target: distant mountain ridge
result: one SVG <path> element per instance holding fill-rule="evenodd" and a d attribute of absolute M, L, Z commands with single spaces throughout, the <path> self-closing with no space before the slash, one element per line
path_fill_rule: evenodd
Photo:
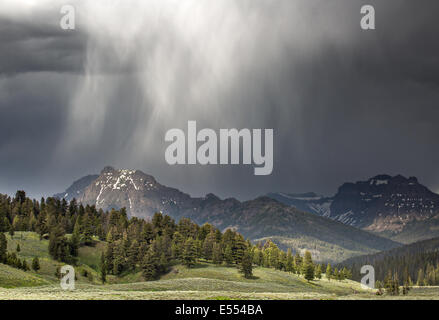
<path fill-rule="evenodd" d="M 152 176 L 137 170 L 117 170 L 111 167 L 105 167 L 96 179 L 77 180 L 84 183 L 76 183 L 65 192 L 58 194 L 61 199 L 71 189 L 81 195 L 77 200 L 85 204 L 94 205 L 105 210 L 116 208 L 126 207 L 129 215 L 149 219 L 156 212 L 163 212 L 178 220 L 184 216 L 199 224 L 208 222 L 223 230 L 227 228 L 235 228 L 246 237 L 254 240 L 270 238 L 284 248 L 291 247 L 296 250 L 308 249 L 313 250 L 314 256 L 321 260 L 340 261 L 349 257 L 365 253 L 371 253 L 396 247 L 398 243 L 311 213 L 307 213 L 281 203 L 268 197 L 261 197 L 254 200 L 242 202 L 232 198 L 223 200 L 212 194 L 208 194 L 204 197 L 194 198 L 180 190 L 162 185 Z M 81 189 L 85 183 L 89 181 L 89 185 Z"/>
<path fill-rule="evenodd" d="M 56 194 L 55 193 L 54 197 L 59 198 L 63 198 L 68 201 L 74 200 L 73 199 L 73 198 L 80 199 L 84 194 L 85 189 L 94 181 L 100 176 L 98 175 L 88 175 L 76 181 L 68 188 L 67 188 L 65 192 Z"/>
<path fill-rule="evenodd" d="M 406 178 L 401 175 L 394 176 L 386 175 L 378 175 L 365 181 L 360 181 L 353 183 L 346 183 L 341 186 L 334 197 L 305 198 L 287 194 L 273 193 L 267 195 L 285 204 L 310 212 L 339 221 L 343 223 L 387 236 L 399 241 L 408 242 L 431 238 L 439 235 L 439 195 L 431 191 L 426 187 L 420 184 L 415 177 Z"/>

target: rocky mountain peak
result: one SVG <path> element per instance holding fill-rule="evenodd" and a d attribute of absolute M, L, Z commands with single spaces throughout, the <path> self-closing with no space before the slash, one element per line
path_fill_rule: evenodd
<path fill-rule="evenodd" d="M 332 197 L 324 198 L 312 198 L 300 197 L 290 194 L 270 194 L 270 197 L 299 209 L 334 219 L 349 225 L 384 234 L 394 236 L 406 231 L 415 225 L 419 226 L 422 221 L 432 221 L 427 224 L 435 225 L 433 219 L 439 212 L 439 195 L 433 192 L 423 185 L 419 183 L 416 177 L 407 178 L 402 175 L 391 176 L 386 174 L 381 174 L 363 181 L 345 183 L 338 188 L 338 192 Z M 427 225 L 426 238 L 433 231 Z M 423 235 L 417 235 L 421 240 Z"/>

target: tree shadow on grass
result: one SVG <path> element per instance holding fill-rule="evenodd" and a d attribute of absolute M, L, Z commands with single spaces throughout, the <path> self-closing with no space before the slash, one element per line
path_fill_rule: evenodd
<path fill-rule="evenodd" d="M 260 277 L 252 275 L 252 276 L 246 278 L 244 279 L 252 280 L 256 280 L 260 279 Z"/>

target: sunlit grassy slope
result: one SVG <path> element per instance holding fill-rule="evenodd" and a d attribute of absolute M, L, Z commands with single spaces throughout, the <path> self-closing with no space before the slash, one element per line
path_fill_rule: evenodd
<path fill-rule="evenodd" d="M 18 254 L 21 259 L 25 258 L 30 266 L 33 257 L 39 256 L 42 268 L 38 273 L 31 271 L 25 272 L 0 264 L 0 299 L 373 299 L 377 298 L 372 290 L 363 290 L 357 282 L 346 280 L 342 282 L 324 279 L 308 282 L 301 277 L 288 273 L 265 268 L 254 268 L 254 279 L 244 279 L 234 266 L 217 266 L 207 263 L 201 262 L 194 268 L 189 269 L 180 265 L 173 266 L 167 274 L 157 281 L 143 282 L 140 271 L 126 274 L 119 278 L 110 275 L 108 284 L 100 285 L 98 276 L 100 255 L 106 244 L 99 242 L 93 247 L 84 247 L 80 249 L 79 260 L 79 266 L 75 268 L 78 275 L 75 291 L 62 291 L 54 274 L 57 267 L 61 264 L 51 259 L 47 252 L 48 240 L 39 240 L 38 234 L 17 232 L 12 240 L 8 235 L 8 246 L 10 251 L 15 251 L 16 245 L 20 243 L 21 250 Z M 417 298 L 439 298 L 439 288 L 415 288 L 408 297 L 412 299 Z M 83 277 L 80 272 L 85 269 L 92 273 L 93 279 Z"/>

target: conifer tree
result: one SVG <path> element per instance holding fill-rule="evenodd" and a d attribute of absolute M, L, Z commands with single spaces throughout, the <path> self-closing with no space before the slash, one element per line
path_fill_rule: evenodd
<path fill-rule="evenodd" d="M 107 245 L 106 251 L 105 254 L 105 258 L 106 260 L 105 265 L 107 268 L 107 272 L 111 273 L 113 272 L 114 260 L 114 251 L 115 245 L 113 242 L 109 242 Z"/>
<path fill-rule="evenodd" d="M 164 273 L 167 271 L 168 267 L 168 261 L 164 252 L 163 252 L 160 257 L 158 269 L 159 269 L 159 272 Z"/>
<path fill-rule="evenodd" d="M 326 274 L 325 272 L 326 277 L 328 280 L 329 281 L 331 280 L 332 276 L 332 269 L 330 264 L 328 263 L 326 270 Z"/>
<path fill-rule="evenodd" d="M 286 270 L 287 257 L 285 252 L 281 250 L 278 251 L 280 252 L 278 262 L 276 268 L 279 270 L 287 271 Z"/>
<path fill-rule="evenodd" d="M 215 232 L 213 230 L 208 234 L 207 234 L 204 240 L 203 245 L 203 255 L 206 260 L 212 260 L 213 250 L 213 248 L 216 238 Z"/>
<path fill-rule="evenodd" d="M 240 264 L 247 248 L 246 243 L 242 235 L 238 234 L 235 235 L 235 236 L 232 252 L 234 260 L 234 261 L 236 264 Z"/>
<path fill-rule="evenodd" d="M 148 281 L 152 280 L 156 277 L 157 267 L 156 255 L 151 246 L 143 259 L 142 264 L 142 274 L 145 280 Z"/>
<path fill-rule="evenodd" d="M 233 258 L 233 254 L 232 249 L 230 245 L 228 245 L 225 249 L 224 255 L 224 259 L 227 265 L 231 265 L 232 264 L 234 260 Z"/>
<path fill-rule="evenodd" d="M 32 269 L 36 272 L 38 272 L 40 269 L 41 268 L 40 265 L 38 257 L 34 257 L 32 261 Z"/>
<path fill-rule="evenodd" d="M 334 268 L 333 274 L 334 278 L 338 281 L 341 281 L 342 279 L 342 269 Z"/>
<path fill-rule="evenodd" d="M 183 255 L 183 263 L 186 267 L 190 268 L 194 266 L 196 262 L 196 249 L 194 240 L 190 237 L 185 243 Z"/>
<path fill-rule="evenodd" d="M 129 247 L 127 251 L 127 265 L 128 269 L 133 270 L 136 268 L 136 265 L 138 261 L 138 257 L 139 247 L 137 240 L 134 240 Z"/>
<path fill-rule="evenodd" d="M 7 241 L 6 237 L 3 232 L 0 232 L 0 263 L 5 263 L 7 259 Z"/>
<path fill-rule="evenodd" d="M 78 222 L 76 222 L 74 229 L 74 230 L 70 239 L 71 250 L 71 254 L 74 256 L 77 256 L 80 244 L 80 227 Z"/>
<path fill-rule="evenodd" d="M 245 278 L 250 278 L 253 276 L 252 267 L 252 258 L 250 253 L 249 250 L 246 250 L 243 255 L 239 269 L 239 271 L 243 274 Z"/>
<path fill-rule="evenodd" d="M 286 271 L 289 272 L 293 272 L 294 268 L 294 260 L 292 254 L 291 248 L 288 248 L 286 258 Z"/>
<path fill-rule="evenodd" d="M 375 288 L 377 289 L 376 295 L 382 295 L 384 294 L 383 290 L 383 286 L 382 282 L 377 280 L 375 284 Z"/>
<path fill-rule="evenodd" d="M 294 258 L 294 267 L 298 275 L 299 274 L 300 274 L 302 270 L 302 258 L 298 252 L 296 252 L 296 254 Z"/>
<path fill-rule="evenodd" d="M 13 225 L 11 225 L 9 231 L 9 235 L 11 236 L 11 240 L 13 238 L 15 233 Z"/>
<path fill-rule="evenodd" d="M 257 247 L 252 247 L 253 252 L 252 257 L 253 255 L 253 263 L 259 266 L 262 264 L 261 257 L 261 253 L 260 255 L 261 250 Z"/>
<path fill-rule="evenodd" d="M 103 285 L 106 281 L 107 271 L 106 261 L 104 252 L 101 253 L 100 270 L 100 279 Z"/>
<path fill-rule="evenodd" d="M 269 259 L 269 266 L 274 268 L 278 269 L 279 263 L 279 250 L 277 246 L 273 243 L 271 241 L 270 246 L 268 249 Z"/>
<path fill-rule="evenodd" d="M 21 251 L 21 249 L 20 244 L 17 244 L 16 251 L 17 253 Z"/>
<path fill-rule="evenodd" d="M 89 214 L 90 213 L 87 213 L 84 219 L 84 224 L 82 232 L 82 241 L 84 245 L 89 246 L 93 243 L 93 231 L 92 220 Z"/>
<path fill-rule="evenodd" d="M 22 270 L 27 271 L 31 270 L 30 269 L 25 259 L 23 259 L 21 266 Z"/>
<path fill-rule="evenodd" d="M 222 249 L 220 244 L 216 242 L 215 242 L 213 246 L 213 255 L 212 253 L 213 259 L 213 263 L 217 265 L 221 265 L 223 261 Z"/>
<path fill-rule="evenodd" d="M 384 286 L 387 294 L 394 295 L 395 293 L 395 284 L 394 279 L 390 270 L 389 270 L 387 275 L 384 281 Z"/>
<path fill-rule="evenodd" d="M 419 268 L 417 279 L 417 285 L 419 286 L 423 286 L 424 284 L 424 272 L 422 268 L 420 270 Z"/>
<path fill-rule="evenodd" d="M 174 234 L 171 248 L 172 256 L 175 259 L 181 259 L 183 254 L 184 246 L 184 239 L 181 233 L 177 231 Z"/>
<path fill-rule="evenodd" d="M 319 263 L 315 269 L 315 278 L 320 279 L 322 278 L 322 267 Z"/>
<path fill-rule="evenodd" d="M 308 251 L 305 252 L 304 260 L 302 266 L 302 273 L 307 281 L 311 281 L 314 280 L 314 265 L 312 260 L 311 253 Z"/>
<path fill-rule="evenodd" d="M 122 240 L 116 241 L 114 253 L 113 268 L 113 274 L 118 275 L 119 275 L 125 270 L 126 264 L 126 254 L 124 245 Z"/>

